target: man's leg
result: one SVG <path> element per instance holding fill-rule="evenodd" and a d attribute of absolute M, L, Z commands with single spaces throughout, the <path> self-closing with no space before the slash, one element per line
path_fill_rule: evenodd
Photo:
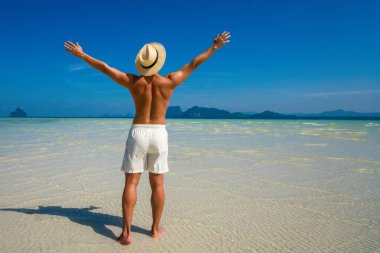
<path fill-rule="evenodd" d="M 152 236 L 153 238 L 157 238 L 162 231 L 163 233 L 163 227 L 162 229 L 159 225 L 160 223 L 163 210 L 165 198 L 164 187 L 164 174 L 157 174 L 149 172 L 149 179 L 152 192 L 151 198 L 152 214 L 153 219 L 152 230 Z"/>
<path fill-rule="evenodd" d="M 136 189 L 140 179 L 141 173 L 125 173 L 125 187 L 123 193 L 122 201 L 123 217 L 123 224 L 122 233 L 118 239 L 120 243 L 126 245 L 131 243 L 131 226 L 134 206 L 135 206 L 137 199 L 137 189 Z"/>

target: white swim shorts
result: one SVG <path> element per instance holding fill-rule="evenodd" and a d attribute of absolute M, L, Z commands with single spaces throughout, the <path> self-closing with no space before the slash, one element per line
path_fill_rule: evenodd
<path fill-rule="evenodd" d="M 141 173 L 146 170 L 152 173 L 156 173 L 161 174 L 169 171 L 168 164 L 168 135 L 165 124 L 132 124 L 131 129 L 130 127 L 123 160 L 121 170 L 127 173 Z"/>

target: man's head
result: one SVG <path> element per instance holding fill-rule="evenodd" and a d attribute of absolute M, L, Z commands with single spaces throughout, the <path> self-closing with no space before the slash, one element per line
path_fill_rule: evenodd
<path fill-rule="evenodd" d="M 150 76 L 156 73 L 163 67 L 166 57 L 166 53 L 165 49 L 162 44 L 161 44 L 157 42 L 152 42 L 147 44 L 146 44 L 141 48 L 136 57 L 135 62 L 135 66 L 138 73 L 144 76 Z"/>

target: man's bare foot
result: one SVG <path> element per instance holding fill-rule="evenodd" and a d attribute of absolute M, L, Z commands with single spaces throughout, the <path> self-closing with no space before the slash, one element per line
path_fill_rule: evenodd
<path fill-rule="evenodd" d="M 166 230 L 162 227 L 158 227 L 158 230 L 157 228 L 153 228 L 153 225 L 152 227 L 152 231 L 151 229 L 152 236 L 153 238 L 157 238 Z"/>
<path fill-rule="evenodd" d="M 132 242 L 131 240 L 131 236 L 129 235 L 123 234 L 123 233 L 116 239 L 120 244 L 124 245 L 128 245 Z"/>

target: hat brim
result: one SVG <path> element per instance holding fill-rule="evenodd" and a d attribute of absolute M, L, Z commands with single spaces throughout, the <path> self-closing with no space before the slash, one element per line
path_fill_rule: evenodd
<path fill-rule="evenodd" d="M 140 50 L 135 59 L 135 67 L 138 73 L 144 76 L 149 76 L 154 74 L 158 72 L 163 66 L 165 62 L 166 57 L 166 53 L 165 49 L 162 44 L 161 44 L 157 42 L 153 42 L 148 44 L 152 46 L 157 50 L 158 54 L 158 58 L 156 64 L 149 68 L 144 68 L 140 63 L 139 58 L 139 54 L 140 54 L 142 49 Z"/>

